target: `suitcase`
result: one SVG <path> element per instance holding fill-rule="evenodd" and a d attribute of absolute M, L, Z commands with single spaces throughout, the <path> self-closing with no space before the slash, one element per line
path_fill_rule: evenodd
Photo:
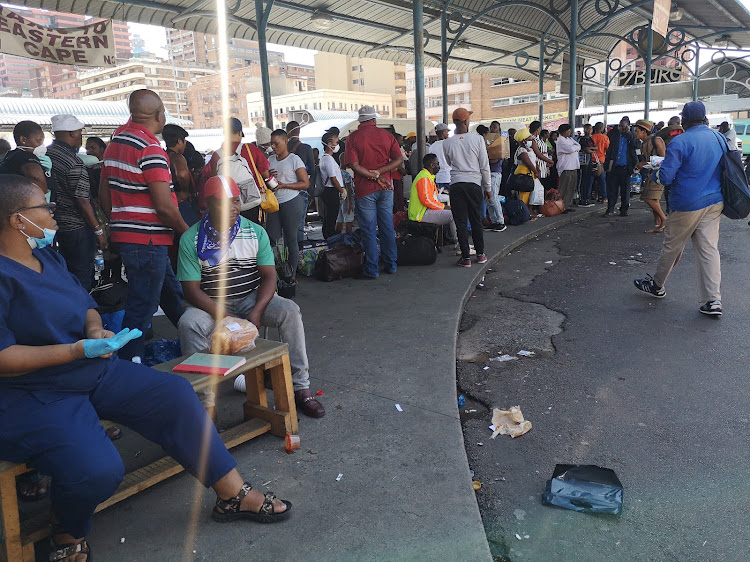
<path fill-rule="evenodd" d="M 430 265 L 434 264 L 437 258 L 437 250 L 434 239 L 422 236 L 413 236 L 409 235 L 397 240 L 397 263 L 399 266 L 418 265 Z"/>
<path fill-rule="evenodd" d="M 362 249 L 359 245 L 352 246 L 344 245 L 338 245 L 340 246 L 320 252 L 315 265 L 315 276 L 322 281 L 331 281 L 351 277 L 361 273 L 364 263 L 364 253 Z"/>

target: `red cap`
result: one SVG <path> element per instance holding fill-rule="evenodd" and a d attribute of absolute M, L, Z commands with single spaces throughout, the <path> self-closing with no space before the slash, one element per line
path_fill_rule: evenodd
<path fill-rule="evenodd" d="M 240 191 L 236 183 L 232 178 L 223 176 L 215 176 L 208 179 L 205 185 L 204 191 L 204 195 L 206 198 L 212 196 L 220 198 L 232 198 L 240 196 Z"/>

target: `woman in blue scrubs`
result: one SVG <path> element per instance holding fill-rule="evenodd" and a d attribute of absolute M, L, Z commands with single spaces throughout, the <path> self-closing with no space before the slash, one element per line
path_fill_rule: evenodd
<path fill-rule="evenodd" d="M 183 378 L 117 359 L 112 353 L 140 334 L 124 331 L 116 335 L 104 329 L 95 302 L 67 270 L 63 258 L 48 246 L 55 236 L 54 204 L 48 204 L 41 189 L 22 176 L 0 175 L 0 459 L 24 463 L 52 477 L 51 498 L 57 525 L 53 531 L 51 560 L 82 562 L 89 559 L 90 547 L 83 537 L 89 532 L 95 507 L 114 493 L 125 475 L 122 459 L 98 421 L 105 418 L 130 428 L 158 444 L 206 486 L 211 486 L 218 495 L 212 518 L 222 521 L 248 519 L 265 522 L 278 521 L 290 516 L 291 504 L 260 492 L 245 483 L 190 384 Z"/>

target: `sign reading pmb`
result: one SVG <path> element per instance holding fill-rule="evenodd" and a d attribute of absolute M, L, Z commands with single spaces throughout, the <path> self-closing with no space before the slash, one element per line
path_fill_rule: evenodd
<path fill-rule="evenodd" d="M 113 65 L 115 61 L 115 53 L 112 20 L 106 20 L 79 27 L 52 29 L 30 21 L 0 5 L 0 53 L 20 56 L 43 61 L 72 65 L 100 67 Z"/>
<path fill-rule="evenodd" d="M 679 82 L 682 78 L 682 71 L 677 69 L 663 68 L 651 68 L 651 84 L 657 84 L 672 83 Z M 624 71 L 619 73 L 618 78 L 618 84 L 620 87 L 629 86 L 638 86 L 645 85 L 646 81 L 646 71 L 642 70 Z"/>

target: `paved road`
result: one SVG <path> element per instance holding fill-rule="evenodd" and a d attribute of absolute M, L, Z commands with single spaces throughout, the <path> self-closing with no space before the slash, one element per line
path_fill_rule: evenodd
<path fill-rule="evenodd" d="M 720 319 L 699 315 L 693 254 L 689 248 L 667 284 L 667 298 L 658 301 L 634 290 L 632 279 L 653 272 L 662 237 L 643 233 L 651 215 L 636 202 L 629 218 L 604 219 L 596 215 L 548 233 L 520 247 L 494 266 L 465 307 L 458 347 L 458 388 L 472 398 L 463 409 L 465 440 L 470 466 L 483 486 L 477 497 L 493 555 L 499 560 L 601 561 L 606 560 L 747 560 L 750 549 L 750 514 L 747 490 L 750 442 L 750 385 L 747 381 L 750 235 L 746 221 L 723 221 L 721 239 L 724 316 Z M 556 463 L 597 464 L 615 469 L 625 488 L 625 507 L 622 516 L 593 516 L 541 505 L 541 493 Z M 516 440 L 503 436 L 490 440 L 488 407 L 519 405 L 534 429 Z M 535 357 L 504 363 L 486 361 L 500 352 L 514 354 L 521 349 L 536 351 Z"/>

